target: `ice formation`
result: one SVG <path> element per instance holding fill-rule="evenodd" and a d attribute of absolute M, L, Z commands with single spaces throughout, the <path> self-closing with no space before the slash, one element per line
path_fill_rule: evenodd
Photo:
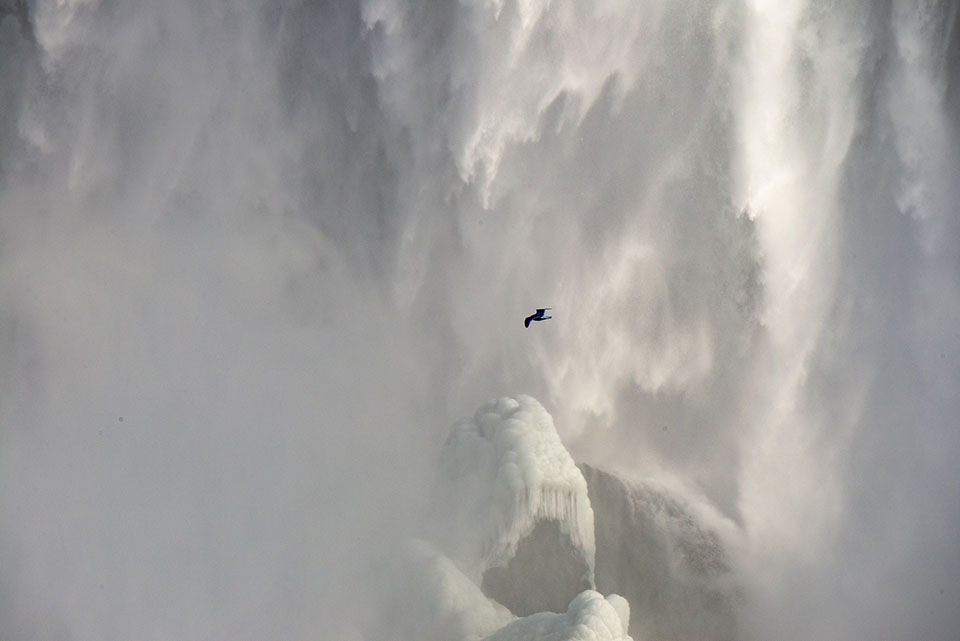
<path fill-rule="evenodd" d="M 624 598 L 614 594 L 605 598 L 596 591 L 586 590 L 573 599 L 565 613 L 539 613 L 515 621 L 505 626 L 484 641 L 632 641 L 627 631 L 629 619 L 629 604 Z"/>
<path fill-rule="evenodd" d="M 550 414 L 532 397 L 521 395 L 491 400 L 480 407 L 473 418 L 464 419 L 454 425 L 444 447 L 442 464 L 443 490 L 447 494 L 445 505 L 453 510 L 460 520 L 456 542 L 451 543 L 455 554 L 468 562 L 475 562 L 479 570 L 506 563 L 514 555 L 521 540 L 541 521 L 556 521 L 561 530 L 582 553 L 589 569 L 589 580 L 592 585 L 595 554 L 594 521 L 585 479 L 560 440 Z"/>
<path fill-rule="evenodd" d="M 576 465 L 560 440 L 549 413 L 531 396 L 494 399 L 481 406 L 474 416 L 455 423 L 443 448 L 435 520 L 426 541 L 409 541 L 394 558 L 399 560 L 382 584 L 382 617 L 367 641 L 412 638 L 430 641 L 627 641 L 632 633 L 643 639 L 692 638 L 723 640 L 737 638 L 737 592 L 721 538 L 690 509 L 687 499 L 651 483 L 630 482 L 587 465 Z"/>
<path fill-rule="evenodd" d="M 613 593 L 605 598 L 592 587 L 596 552 L 593 515 L 586 480 L 560 440 L 550 415 L 536 400 L 526 395 L 492 400 L 481 406 L 474 416 L 455 423 L 442 451 L 439 489 L 441 496 L 432 533 L 436 541 L 408 540 L 390 559 L 378 580 L 381 587 L 379 615 L 367 631 L 367 641 L 407 638 L 437 641 L 627 641 L 631 609 L 624 598 Z"/>

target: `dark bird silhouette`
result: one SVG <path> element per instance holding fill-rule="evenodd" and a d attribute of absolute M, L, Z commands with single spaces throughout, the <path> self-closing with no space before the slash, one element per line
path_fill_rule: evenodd
<path fill-rule="evenodd" d="M 548 320 L 552 318 L 552 316 L 545 316 L 546 312 L 552 308 L 542 308 L 536 310 L 536 313 L 525 318 L 524 325 L 527 329 L 532 321 L 541 321 Z"/>

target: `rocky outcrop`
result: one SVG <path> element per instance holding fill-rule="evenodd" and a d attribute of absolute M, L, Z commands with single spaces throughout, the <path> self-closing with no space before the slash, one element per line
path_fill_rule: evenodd
<path fill-rule="evenodd" d="M 628 482 L 611 474 L 581 463 L 580 468 L 587 482 L 590 501 L 594 511 L 596 534 L 595 579 L 598 592 L 622 594 L 631 605 L 630 633 L 634 638 L 666 641 L 692 639 L 716 641 L 731 641 L 736 638 L 736 614 L 738 595 L 726 553 L 718 536 L 694 517 L 681 500 L 650 484 Z"/>
<path fill-rule="evenodd" d="M 488 568 L 483 576 L 481 588 L 486 595 L 507 607 L 516 616 L 526 616 L 539 612 L 564 613 L 572 599 L 582 592 L 593 587 L 590 581 L 590 567 L 581 548 L 574 545 L 557 521 L 539 521 L 530 533 L 521 540 L 514 555 L 506 565 Z"/>

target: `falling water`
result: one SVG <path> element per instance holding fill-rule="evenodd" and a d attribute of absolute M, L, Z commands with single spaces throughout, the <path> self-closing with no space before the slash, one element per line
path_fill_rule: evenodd
<path fill-rule="evenodd" d="M 726 538 L 744 587 L 743 639 L 954 639 L 960 626 L 960 477 L 955 470 L 960 442 L 960 3 L 727 0 L 701 2 L 513 0 L 308 2 L 304 1 L 0 0 L 0 637 L 45 639 L 216 638 L 340 638 L 370 607 L 358 568 L 372 562 L 415 522 L 447 426 L 489 397 L 527 392 L 544 402 L 574 458 L 675 486 L 708 507 Z M 524 330 L 523 317 L 545 305 L 555 319 Z"/>

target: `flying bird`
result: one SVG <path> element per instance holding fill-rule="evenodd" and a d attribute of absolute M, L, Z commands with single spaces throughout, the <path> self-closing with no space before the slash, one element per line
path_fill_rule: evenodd
<path fill-rule="evenodd" d="M 545 316 L 546 312 L 552 308 L 544 308 L 540 309 L 536 309 L 536 313 L 525 318 L 524 325 L 527 329 L 532 321 L 541 321 L 548 320 L 552 318 L 552 316 Z"/>

